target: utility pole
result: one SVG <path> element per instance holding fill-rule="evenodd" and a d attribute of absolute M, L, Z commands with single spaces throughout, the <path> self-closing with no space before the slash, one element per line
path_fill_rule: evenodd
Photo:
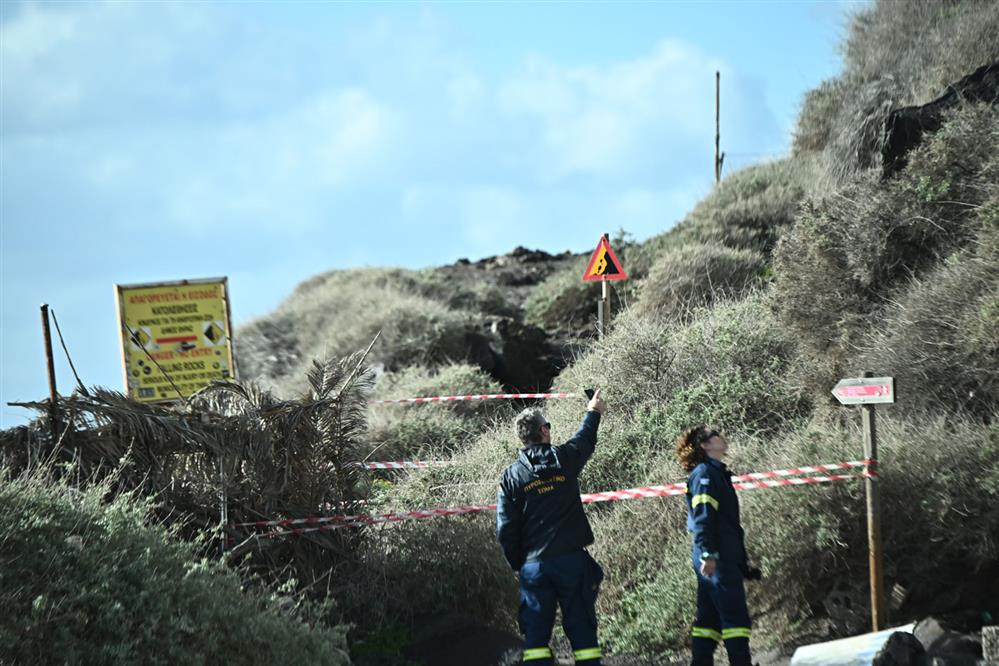
<path fill-rule="evenodd" d="M 49 403 L 50 423 L 53 444 L 58 442 L 60 427 L 58 407 L 58 398 L 50 329 L 48 304 L 42 304 L 40 308 L 42 329 L 49 390 Z"/>
<path fill-rule="evenodd" d="M 714 166 L 716 185 L 720 180 L 721 172 L 722 168 L 722 164 L 724 157 L 720 152 L 720 71 L 716 71 L 716 123 L 715 146 Z"/>

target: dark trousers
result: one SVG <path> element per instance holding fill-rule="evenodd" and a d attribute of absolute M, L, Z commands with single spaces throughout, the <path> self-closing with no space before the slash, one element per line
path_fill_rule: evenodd
<path fill-rule="evenodd" d="M 597 639 L 597 622 L 595 604 L 603 576 L 603 570 L 585 550 L 537 561 L 527 561 L 520 570 L 521 601 L 518 619 L 524 642 L 524 666 L 548 666 L 554 663 L 549 645 L 554 623 L 557 604 L 562 610 L 562 625 L 574 651 L 576 665 L 601 666 L 601 653 Z"/>
<path fill-rule="evenodd" d="M 708 579 L 700 574 L 699 565 L 694 565 L 697 576 L 697 613 L 692 633 L 692 666 L 713 666 L 714 652 L 719 642 L 724 642 L 731 666 L 751 666 L 749 643 L 751 625 L 744 589 L 744 579 L 741 569 L 733 564 L 720 562 L 715 574 Z"/>

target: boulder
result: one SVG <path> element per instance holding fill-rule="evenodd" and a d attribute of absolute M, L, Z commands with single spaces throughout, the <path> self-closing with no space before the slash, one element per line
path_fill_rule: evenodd
<path fill-rule="evenodd" d="M 888 639 L 872 660 L 872 666 L 927 666 L 929 662 L 923 645 L 914 635 L 907 632 L 897 631 L 890 635 Z"/>
<path fill-rule="evenodd" d="M 901 170 L 907 163 L 906 156 L 909 151 L 920 143 L 924 134 L 939 129 L 943 121 L 945 112 L 963 102 L 982 102 L 992 104 L 999 102 L 999 62 L 980 67 L 971 74 L 948 86 L 943 95 L 924 105 L 902 107 L 891 111 L 885 121 L 882 149 L 882 175 L 887 177 Z"/>
<path fill-rule="evenodd" d="M 928 617 L 919 622 L 912 633 L 920 642 L 925 649 L 929 658 L 936 662 L 941 662 L 947 666 L 974 666 L 982 656 L 982 643 L 970 635 L 952 629 L 935 617 Z"/>

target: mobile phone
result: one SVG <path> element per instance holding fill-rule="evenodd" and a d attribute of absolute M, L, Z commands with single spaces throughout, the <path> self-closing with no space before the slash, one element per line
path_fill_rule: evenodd
<path fill-rule="evenodd" d="M 593 398 L 595 393 L 594 389 L 584 389 L 583 391 L 585 395 L 588 399 L 592 399 Z"/>

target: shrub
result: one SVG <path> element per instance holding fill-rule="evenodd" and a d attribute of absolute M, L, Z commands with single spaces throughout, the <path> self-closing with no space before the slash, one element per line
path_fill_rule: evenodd
<path fill-rule="evenodd" d="M 597 303 L 601 296 L 601 285 L 595 282 L 583 282 L 582 278 L 589 261 L 590 256 L 584 256 L 567 269 L 553 273 L 531 292 L 524 305 L 525 319 L 528 323 L 550 331 L 559 331 L 574 337 L 592 337 L 596 335 Z M 611 284 L 610 300 L 612 314 L 620 313 L 634 297 L 636 280 L 644 276 L 644 271 L 630 262 L 629 248 L 613 241 L 612 246 L 629 275 L 629 281 L 618 281 Z"/>
<path fill-rule="evenodd" d="M 339 271 L 316 277 L 300 286 L 273 314 L 243 326 L 237 335 L 241 372 L 284 396 L 304 389 L 304 370 L 313 358 L 335 358 L 365 349 L 378 331 L 382 334 L 369 359 L 393 370 L 412 365 L 434 366 L 463 359 L 466 353 L 466 336 L 480 328 L 478 315 L 454 310 L 443 304 L 412 291 L 414 283 L 408 273 L 391 270 L 365 269 L 354 271 Z"/>
<path fill-rule="evenodd" d="M 583 282 L 581 278 L 588 264 L 589 257 L 581 257 L 570 268 L 555 272 L 533 290 L 525 303 L 525 318 L 528 323 L 550 330 L 557 329 L 582 333 L 591 329 L 596 317 L 596 301 L 600 296 L 592 284 Z"/>
<path fill-rule="evenodd" d="M 792 222 L 800 202 L 822 180 L 817 178 L 815 160 L 806 155 L 752 166 L 729 175 L 694 207 L 685 219 L 673 229 L 645 244 L 649 248 L 656 248 L 658 254 L 669 247 L 675 248 L 688 243 L 694 243 L 755 251 L 769 256 L 778 238 Z"/>
<path fill-rule="evenodd" d="M 367 532 L 363 576 L 359 578 L 356 600 L 364 605 L 358 610 L 367 627 L 391 626 L 398 622 L 409 627 L 416 615 L 437 610 L 458 610 L 481 620 L 512 628 L 516 607 L 516 583 L 495 540 L 495 513 L 476 514 L 404 522 Z M 503 469 L 515 459 L 519 448 L 511 426 L 512 420 L 497 423 L 482 433 L 472 445 L 455 453 L 449 465 L 409 473 L 377 497 L 371 510 L 379 512 L 490 504 L 495 503 L 498 478 Z"/>
<path fill-rule="evenodd" d="M 868 173 L 834 196 L 806 202 L 794 227 L 784 236 L 775 254 L 772 302 L 782 324 L 800 337 L 804 347 L 811 350 L 819 366 L 844 366 L 854 349 L 862 345 L 866 329 L 881 325 L 879 312 L 887 300 L 912 279 L 934 269 L 941 259 L 970 244 L 986 229 L 988 202 L 995 194 L 999 177 L 999 127 L 997 110 L 981 105 L 964 107 L 952 114 L 944 127 L 911 154 L 908 166 L 899 177 L 885 183 Z M 812 375 L 826 383 L 836 371 L 813 371 Z"/>
<path fill-rule="evenodd" d="M 632 486 L 655 479 L 658 456 L 671 456 L 674 439 L 681 430 L 700 421 L 709 421 L 732 431 L 776 434 L 808 417 L 812 403 L 800 389 L 788 380 L 798 353 L 793 341 L 782 335 L 758 295 L 741 302 L 715 305 L 685 327 L 629 312 L 620 318 L 611 334 L 560 376 L 559 386 L 576 391 L 584 387 L 601 387 L 612 410 L 601 430 L 599 446 L 581 481 L 587 491 L 596 491 Z M 546 411 L 556 437 L 568 437 L 575 430 L 583 413 L 581 399 L 549 402 Z"/>
<path fill-rule="evenodd" d="M 999 511 L 994 499 L 999 495 L 999 430 L 959 419 L 905 422 L 883 417 L 880 423 L 882 516 L 905 516 L 905 520 L 884 519 L 882 525 L 888 590 L 896 583 L 909 592 L 901 609 L 892 617 L 900 622 L 929 613 L 954 610 L 962 593 L 976 595 L 976 608 L 994 609 L 997 600 L 981 587 L 982 563 L 996 560 L 999 549 Z M 739 493 L 749 554 L 764 570 L 764 582 L 749 585 L 749 605 L 754 618 L 754 645 L 762 647 L 862 630 L 862 626 L 839 626 L 828 616 L 824 603 L 839 579 L 865 579 L 868 564 L 862 482 L 846 481 L 828 485 L 759 490 Z M 682 498 L 620 503 L 594 522 L 599 557 L 610 574 L 604 596 L 605 637 L 611 649 L 620 652 L 680 655 L 687 644 L 695 608 L 694 575 L 691 570 L 689 536 L 684 532 Z M 822 422 L 786 434 L 778 441 L 742 437 L 734 438 L 734 469 L 759 470 L 859 458 L 861 435 L 858 422 L 840 426 Z M 864 608 L 866 588 L 857 588 L 853 603 Z"/>
<path fill-rule="evenodd" d="M 807 96 L 796 129 L 795 150 L 800 151 L 824 147 L 826 169 L 842 180 L 860 170 L 879 164 L 884 120 L 889 110 L 903 106 L 926 103 L 943 94 L 947 86 L 983 65 L 999 61 L 999 6 L 986 0 L 941 1 L 916 3 L 878 2 L 854 16 L 844 50 L 844 69 L 841 75 Z"/>
<path fill-rule="evenodd" d="M 888 308 L 882 322 L 866 340 L 861 365 L 894 377 L 901 396 L 894 409 L 912 414 L 941 410 L 966 410 L 984 419 L 999 409 L 999 264 L 995 256 L 980 256 L 972 252 L 961 252 L 950 257 L 944 264 L 921 279 L 915 279 Z"/>
<path fill-rule="evenodd" d="M 259 664 L 348 664 L 343 630 L 318 626 L 311 628 L 283 610 L 294 599 L 245 591 L 238 576 L 221 564 L 198 559 L 194 547 L 177 539 L 165 527 L 145 524 L 151 503 L 125 494 L 105 504 L 106 483 L 81 492 L 65 483 L 48 481 L 41 472 L 12 478 L 5 468 L 0 489 L 0 597 L 5 611 L 0 616 L 0 661 L 18 663 L 103 664 Z"/>
<path fill-rule="evenodd" d="M 725 247 L 695 244 L 683 246 L 660 257 L 640 285 L 639 299 L 634 307 L 637 313 L 659 313 L 668 318 L 687 319 L 694 309 L 709 305 L 717 299 L 723 300 L 740 297 L 764 277 L 766 265 L 763 257 L 755 251 L 731 249 Z"/>
<path fill-rule="evenodd" d="M 376 450 L 378 459 L 400 460 L 423 455 L 447 457 L 463 449 L 480 435 L 494 418 L 507 413 L 509 406 L 495 401 L 476 401 L 440 404 L 376 405 L 372 407 L 369 423 L 368 446 L 372 456 Z M 427 396 L 502 393 L 502 387 L 478 368 L 461 363 L 441 367 L 436 372 L 420 367 L 411 367 L 395 373 L 388 373 L 381 378 L 375 392 L 374 399 L 392 399 Z"/>

